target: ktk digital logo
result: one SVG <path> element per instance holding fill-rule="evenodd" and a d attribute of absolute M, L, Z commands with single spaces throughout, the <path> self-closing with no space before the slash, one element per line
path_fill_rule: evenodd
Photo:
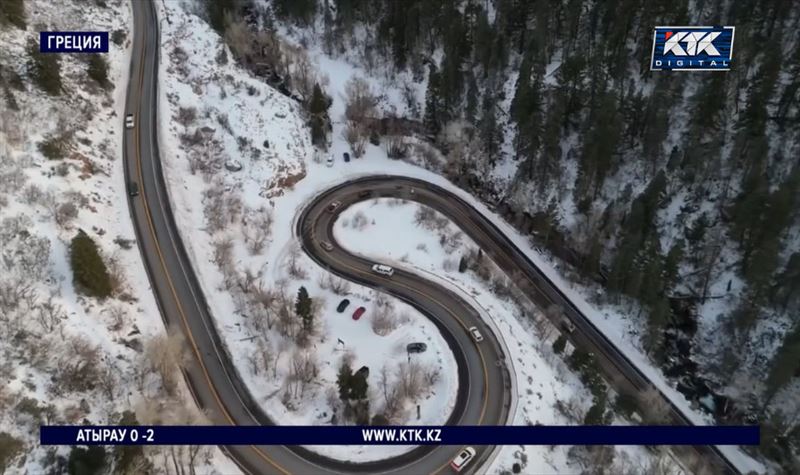
<path fill-rule="evenodd" d="M 730 71 L 733 50 L 734 26 L 677 27 L 673 26 L 655 26 L 651 59 L 651 70 L 696 71 Z"/>

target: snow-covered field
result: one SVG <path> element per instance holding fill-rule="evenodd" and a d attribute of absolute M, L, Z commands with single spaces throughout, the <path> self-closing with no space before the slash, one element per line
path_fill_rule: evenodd
<path fill-rule="evenodd" d="M 192 399 L 178 386 L 176 393 L 166 398 L 159 379 L 150 369 L 144 350 L 151 339 L 165 333 L 137 248 L 129 214 L 122 167 L 122 145 L 124 101 L 128 75 L 132 20 L 129 1 L 109 0 L 101 7 L 98 2 L 25 0 L 26 30 L 9 25 L 0 26 L 0 90 L 5 91 L 0 99 L 0 303 L 0 436 L 11 436 L 2 442 L 5 467 L 0 463 L 0 473 L 41 473 L 62 471 L 71 447 L 40 447 L 38 440 L 39 424 L 117 424 L 125 411 L 133 411 L 140 422 L 149 422 L 148 415 L 169 404 L 185 405 Z M 36 49 L 40 30 L 117 32 L 124 38 L 119 46 L 113 42 L 107 55 L 109 88 L 105 89 L 87 75 L 88 55 L 60 55 L 62 89 L 58 96 L 48 96 L 31 79 L 26 48 L 30 40 Z M 82 294 L 73 284 L 68 244 L 81 229 L 95 241 L 115 281 L 112 297 L 102 300 Z M 204 448 L 193 462 L 198 473 L 213 473 L 216 465 L 228 473 L 234 472 L 215 447 Z M 59 136 L 65 137 L 64 158 L 48 159 L 39 148 L 42 141 Z M 171 468 L 161 466 L 161 447 L 144 451 L 150 460 L 160 459 L 152 468 L 152 473 L 170 473 Z M 188 470 L 187 452 L 179 448 L 175 461 Z M 109 472 L 116 458 L 109 448 L 105 457 Z M 175 423 L 188 423 L 175 415 Z"/>
<path fill-rule="evenodd" d="M 336 392 L 336 379 L 341 361 L 348 359 L 354 371 L 364 365 L 370 368 L 370 398 L 373 414 L 383 406 L 382 373 L 385 366 L 386 386 L 395 386 L 406 357 L 405 344 L 425 341 L 433 350 L 414 356 L 414 362 L 435 381 L 414 401 L 406 401 L 398 423 L 443 424 L 452 411 L 458 384 L 453 356 L 433 324 L 407 305 L 352 284 L 341 296 L 327 288 L 326 273 L 299 251 L 292 233 L 295 210 L 326 183 L 336 179 L 339 171 L 314 163 L 306 129 L 293 102 L 231 64 L 218 64 L 214 53 L 223 47 L 207 26 L 172 3 L 160 12 L 171 20 L 163 24 L 163 60 L 161 75 L 161 139 L 165 172 L 178 224 L 226 345 L 249 389 L 270 416 L 280 424 L 330 424 L 337 409 L 336 423 L 344 423 Z M 250 273 L 258 289 L 286 296 L 292 301 L 302 285 L 317 304 L 315 334 L 307 346 L 297 345 L 290 330 L 281 332 L 279 323 L 264 329 L 255 322 L 246 296 L 236 290 L 213 260 L 217 243 L 228 238 L 233 243 L 232 274 Z M 355 460 L 369 460 L 407 451 L 409 447 L 361 448 L 317 447 L 324 454 Z M 203 160 L 220 164 L 191 172 L 192 148 L 179 140 L 180 134 L 192 134 L 196 129 L 205 135 Z M 216 229 L 208 218 L 212 199 L 206 191 L 220 187 L 230 199 L 224 205 L 225 225 Z M 300 354 L 312 367 L 313 380 L 297 383 L 296 362 Z M 376 316 L 385 306 L 394 319 L 393 330 L 374 329 Z M 199 103 L 193 120 L 182 125 L 174 118 Z M 336 313 L 336 307 L 345 295 L 351 302 L 344 313 Z M 232 172 L 223 166 L 235 159 L 244 168 Z M 367 312 L 356 322 L 350 315 L 361 305 Z M 292 276 L 290 261 L 302 270 Z M 253 242 L 263 239 L 263 246 L 255 250 Z M 416 419 L 416 403 L 421 407 L 420 419 Z M 250 143 L 240 148 L 241 136 Z M 175 54 L 176 45 L 184 52 Z M 294 187 L 286 184 L 299 180 Z"/>

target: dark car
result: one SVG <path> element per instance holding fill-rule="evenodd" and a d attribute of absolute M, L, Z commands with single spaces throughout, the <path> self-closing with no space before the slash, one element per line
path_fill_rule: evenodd
<path fill-rule="evenodd" d="M 363 190 L 359 192 L 358 196 L 360 197 L 358 198 L 362 198 L 370 196 L 372 193 L 372 191 L 367 189 L 368 190 Z"/>
<path fill-rule="evenodd" d="M 356 309 L 352 316 L 353 320 L 359 320 L 366 310 L 365 307 L 361 306 Z"/>
<path fill-rule="evenodd" d="M 421 353 L 426 351 L 427 347 L 426 343 L 420 342 L 415 342 L 407 345 L 407 352 L 410 353 Z"/>
<path fill-rule="evenodd" d="M 139 190 L 138 183 L 136 182 L 131 182 L 130 181 L 128 190 L 130 197 L 134 197 L 139 195 Z"/>
<path fill-rule="evenodd" d="M 344 162 L 349 162 L 350 160 L 350 154 L 348 152 L 344 152 L 343 155 Z"/>
<path fill-rule="evenodd" d="M 337 309 L 336 309 L 338 313 L 342 313 L 349 305 L 350 301 L 347 299 L 343 299 L 337 307 Z"/>

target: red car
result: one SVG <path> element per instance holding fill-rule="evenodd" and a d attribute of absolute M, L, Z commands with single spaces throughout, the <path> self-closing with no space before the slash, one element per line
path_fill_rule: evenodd
<path fill-rule="evenodd" d="M 365 313 L 366 309 L 362 306 L 356 309 L 352 316 L 353 320 L 359 320 L 361 316 Z"/>

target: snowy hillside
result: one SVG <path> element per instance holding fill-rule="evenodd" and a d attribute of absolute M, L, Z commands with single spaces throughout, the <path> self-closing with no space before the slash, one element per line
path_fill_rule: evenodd
<path fill-rule="evenodd" d="M 180 5 L 167 4 L 160 12 L 168 21 L 161 35 L 166 60 L 162 65 L 161 130 L 165 172 L 179 228 L 195 265 L 226 346 L 255 399 L 261 402 L 267 414 L 280 424 L 342 424 L 353 418 L 339 402 L 336 383 L 341 363 L 346 362 L 354 371 L 365 364 L 371 368 L 374 382 L 383 377 L 388 388 L 398 385 L 403 377 L 423 377 L 428 382 L 407 400 L 393 402 L 391 423 L 441 424 L 446 421 L 453 407 L 458 383 L 452 354 L 433 324 L 408 305 L 328 275 L 302 254 L 292 234 L 295 210 L 323 184 L 337 178 L 337 173 L 316 162 L 304 123 L 300 119 L 297 104 L 257 80 L 231 62 L 220 60 L 228 54 L 213 31 Z M 355 461 L 379 458 L 407 451 L 410 447 L 331 447 L 314 447 L 323 454 Z M 313 305 L 313 328 L 300 328 L 295 312 L 296 295 L 301 287 L 307 291 Z M 425 342 L 433 349 L 406 363 L 405 343 Z M 368 391 L 373 414 L 388 406 L 377 386 Z M 367 311 L 357 322 L 350 315 L 360 305 Z M 351 302 L 343 314 L 335 309 L 344 297 Z M 412 408 L 419 404 L 422 418 L 412 418 Z"/>

